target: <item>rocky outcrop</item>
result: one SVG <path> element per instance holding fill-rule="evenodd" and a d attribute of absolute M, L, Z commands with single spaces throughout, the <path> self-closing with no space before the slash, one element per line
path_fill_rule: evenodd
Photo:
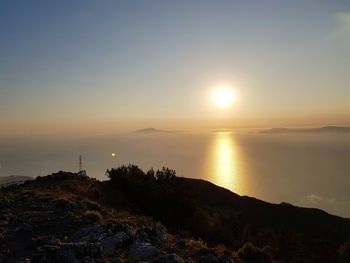
<path fill-rule="evenodd" d="M 130 237 L 127 236 L 125 232 L 119 232 L 111 236 L 104 238 L 101 242 L 104 256 L 111 256 L 115 254 L 116 250 L 123 247 L 130 238 Z"/>
<path fill-rule="evenodd" d="M 136 243 L 131 245 L 128 251 L 128 255 L 133 258 L 136 258 L 142 261 L 151 261 L 158 256 L 161 252 L 158 248 L 154 246 L 149 243 Z"/>
<path fill-rule="evenodd" d="M 43 263 L 50 262 L 65 263 L 94 262 L 98 259 L 102 259 L 102 251 L 101 246 L 98 242 L 94 243 L 84 242 L 67 243 L 59 241 L 55 242 L 50 242 L 42 246 L 38 247 L 36 252 L 33 256 L 31 260 L 33 262 Z"/>
<path fill-rule="evenodd" d="M 78 185 L 88 193 L 94 192 L 90 188 L 95 189 L 96 181 L 81 177 L 75 178 L 73 174 L 64 175 L 61 180 L 58 173 L 48 178 L 43 178 L 21 185 L 2 189 L 0 193 L 0 262 L 4 262 L 73 263 L 83 262 L 87 263 L 98 262 L 137 262 L 172 263 L 197 262 L 203 255 L 199 252 L 201 248 L 196 245 L 190 246 L 194 241 L 178 236 L 173 236 L 164 225 L 151 219 L 136 215 L 132 215 L 127 212 L 120 212 L 102 206 L 98 203 L 81 194 L 69 190 L 72 185 Z M 187 247 L 181 246 L 183 242 Z M 182 243 L 177 241 L 182 239 Z"/>
<path fill-rule="evenodd" d="M 157 263 L 184 263 L 184 262 L 183 258 L 174 253 L 170 253 L 172 254 L 167 254 L 159 257 L 152 262 Z"/>

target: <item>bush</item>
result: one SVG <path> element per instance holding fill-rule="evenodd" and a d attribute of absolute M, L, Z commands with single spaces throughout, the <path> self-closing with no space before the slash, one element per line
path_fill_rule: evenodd
<path fill-rule="evenodd" d="M 106 171 L 106 175 L 112 180 L 116 178 L 116 177 L 133 176 L 143 177 L 146 175 L 143 170 L 141 170 L 138 166 L 129 164 L 128 166 L 123 165 L 115 169 L 115 168 Z"/>
<path fill-rule="evenodd" d="M 113 180 L 119 177 L 126 177 L 141 178 L 157 180 L 168 180 L 176 177 L 176 172 L 175 170 L 164 167 L 160 170 L 155 171 L 151 169 L 146 172 L 145 172 L 137 166 L 135 165 L 129 164 L 128 166 L 124 165 L 121 166 L 117 168 L 108 169 L 105 174 L 108 177 L 112 180 Z"/>
<path fill-rule="evenodd" d="M 84 199 L 84 203 L 87 208 L 87 209 L 92 210 L 100 210 L 100 206 L 97 202 L 89 200 L 90 199 L 86 199 L 85 201 Z"/>
<path fill-rule="evenodd" d="M 98 222 L 102 220 L 102 216 L 98 211 L 94 211 L 88 210 L 85 213 L 85 218 L 90 221 L 93 222 Z"/>
<path fill-rule="evenodd" d="M 268 254 L 267 249 L 263 249 L 256 247 L 251 243 L 247 242 L 238 250 L 237 255 L 240 260 L 244 263 L 268 263 L 272 262 L 271 260 L 271 256 Z"/>
<path fill-rule="evenodd" d="M 162 170 L 157 170 L 156 175 L 156 179 L 159 180 L 168 180 L 176 177 L 176 171 L 168 168 L 167 167 L 163 167 Z"/>

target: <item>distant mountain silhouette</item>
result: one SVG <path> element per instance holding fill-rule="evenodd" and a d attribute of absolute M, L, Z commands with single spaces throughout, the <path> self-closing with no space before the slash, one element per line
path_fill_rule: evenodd
<path fill-rule="evenodd" d="M 149 128 L 145 128 L 141 129 L 135 131 L 135 133 L 148 133 L 146 134 L 153 133 L 169 133 L 173 131 L 170 131 L 162 130 L 150 127 Z"/>
<path fill-rule="evenodd" d="M 1 185 L 10 184 L 14 184 L 19 182 L 23 182 L 28 180 L 32 180 L 34 178 L 27 176 L 15 175 L 12 175 L 8 176 L 1 176 L 0 179 L 0 187 Z"/>
<path fill-rule="evenodd" d="M 340 126 L 323 126 L 325 127 L 311 128 L 272 128 L 267 130 L 263 130 L 259 132 L 261 133 L 350 133 L 350 127 Z"/>

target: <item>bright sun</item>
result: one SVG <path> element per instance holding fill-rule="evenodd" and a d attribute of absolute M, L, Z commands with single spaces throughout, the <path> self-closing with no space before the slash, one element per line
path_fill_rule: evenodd
<path fill-rule="evenodd" d="M 232 88 L 229 86 L 220 86 L 216 88 L 215 88 L 212 93 L 211 98 L 213 102 L 217 107 L 222 108 L 226 108 L 230 107 L 233 103 L 236 97 L 234 92 Z"/>

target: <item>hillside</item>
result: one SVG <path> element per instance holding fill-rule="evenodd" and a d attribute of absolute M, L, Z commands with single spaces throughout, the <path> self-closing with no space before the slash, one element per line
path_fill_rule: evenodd
<path fill-rule="evenodd" d="M 27 258 L 27 262 L 136 262 L 140 261 L 154 262 L 337 262 L 345 259 L 350 247 L 346 242 L 350 236 L 350 220 L 335 216 L 317 209 L 301 208 L 286 204 L 272 204 L 248 197 L 242 197 L 206 181 L 175 177 L 175 171 L 167 169 L 144 172 L 135 166 L 122 167 L 108 171 L 109 181 L 102 182 L 72 173 L 62 172 L 45 177 L 39 177 L 22 185 L 8 187 L 0 190 L 0 262 L 22 262 Z"/>

